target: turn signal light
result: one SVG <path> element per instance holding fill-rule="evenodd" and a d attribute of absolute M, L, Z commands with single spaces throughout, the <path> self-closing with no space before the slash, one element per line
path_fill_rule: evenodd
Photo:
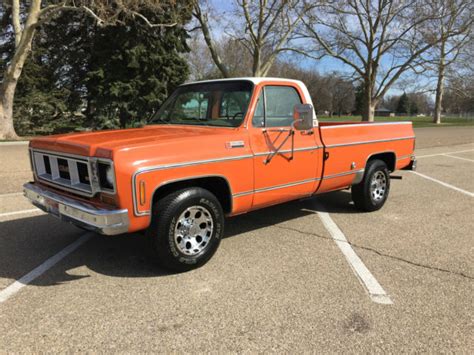
<path fill-rule="evenodd" d="M 146 194 L 145 183 L 144 181 L 140 181 L 139 189 L 140 197 L 140 204 L 143 205 L 145 204 L 146 200 Z"/>

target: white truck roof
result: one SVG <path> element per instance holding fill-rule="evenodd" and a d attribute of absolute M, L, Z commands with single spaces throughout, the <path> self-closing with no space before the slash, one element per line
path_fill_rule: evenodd
<path fill-rule="evenodd" d="M 254 84 L 258 84 L 263 81 L 281 81 L 292 82 L 300 85 L 305 86 L 304 83 L 298 80 L 282 78 L 270 77 L 237 77 L 233 78 L 215 79 L 190 82 L 186 83 L 187 84 L 203 83 L 221 81 L 226 81 L 245 80 L 250 81 L 254 83 Z"/>

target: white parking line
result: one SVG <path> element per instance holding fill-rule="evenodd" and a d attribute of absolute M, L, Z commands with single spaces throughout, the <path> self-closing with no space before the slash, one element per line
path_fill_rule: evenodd
<path fill-rule="evenodd" d="M 468 149 L 470 150 L 455 151 L 451 152 L 447 152 L 432 154 L 426 155 L 416 156 L 417 159 L 422 158 L 432 157 L 437 156 L 449 154 L 461 153 L 474 151 L 474 149 Z"/>
<path fill-rule="evenodd" d="M 21 145 L 25 145 L 29 144 L 29 141 L 11 141 L 9 142 L 0 142 L 0 147 L 3 146 L 8 146 Z"/>
<path fill-rule="evenodd" d="M 352 248 L 343 233 L 327 212 L 318 211 L 317 213 L 326 228 L 347 260 L 353 271 L 367 291 L 372 301 L 381 304 L 393 304 L 392 300 L 362 261 Z"/>
<path fill-rule="evenodd" d="M 444 154 L 442 155 L 448 157 L 462 160 L 472 162 L 474 162 L 474 160 L 462 157 L 455 156 L 447 154 Z"/>
<path fill-rule="evenodd" d="M 474 197 L 474 193 L 467 191 L 452 185 L 439 180 L 426 175 L 420 173 L 416 171 L 411 171 L 412 173 L 424 178 L 432 181 L 449 188 L 467 195 L 471 197 Z"/>
<path fill-rule="evenodd" d="M 86 233 L 74 242 L 63 249 L 55 255 L 51 257 L 44 262 L 33 270 L 19 279 L 9 286 L 0 292 L 0 303 L 4 302 L 34 280 L 40 276 L 60 261 L 65 257 L 74 251 L 80 246 L 90 239 L 94 234 L 92 233 Z"/>
<path fill-rule="evenodd" d="M 0 214 L 0 218 L 2 217 L 6 217 L 23 214 L 32 213 L 45 213 L 41 210 L 36 208 L 34 209 L 30 209 L 18 211 L 2 213 Z"/>
<path fill-rule="evenodd" d="M 18 192 L 16 193 L 12 193 L 0 194 L 0 198 L 3 197 L 10 197 L 19 196 L 23 196 L 23 192 Z"/>

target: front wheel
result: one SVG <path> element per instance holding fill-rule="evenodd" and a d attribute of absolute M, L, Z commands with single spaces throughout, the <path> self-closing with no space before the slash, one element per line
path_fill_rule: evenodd
<path fill-rule="evenodd" d="M 390 188 L 390 178 L 388 169 L 386 163 L 380 160 L 372 160 L 367 163 L 364 178 L 359 184 L 352 186 L 352 198 L 356 207 L 364 211 L 369 212 L 379 210 L 387 200 Z"/>
<path fill-rule="evenodd" d="M 152 249 L 160 266 L 170 270 L 182 272 L 197 268 L 203 265 L 211 258 L 218 248 L 224 229 L 224 221 L 222 208 L 216 197 L 210 192 L 201 188 L 195 187 L 181 190 L 172 193 L 157 201 L 153 207 L 152 220 L 151 224 L 147 231 L 147 237 L 152 245 Z"/>

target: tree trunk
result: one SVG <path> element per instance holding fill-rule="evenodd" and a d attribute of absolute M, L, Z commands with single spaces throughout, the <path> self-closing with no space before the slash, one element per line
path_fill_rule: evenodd
<path fill-rule="evenodd" d="M 441 123 L 442 103 L 443 96 L 444 92 L 444 87 L 443 83 L 444 79 L 444 75 L 438 75 L 438 80 L 436 92 L 435 106 L 433 119 L 433 123 L 437 124 Z"/>
<path fill-rule="evenodd" d="M 445 61 L 443 54 L 440 60 L 440 61 L 438 69 L 438 77 L 436 90 L 435 101 L 435 106 L 433 119 L 433 123 L 437 124 L 441 124 L 442 103 L 444 91 L 444 87 L 445 67 L 444 63 Z"/>
<path fill-rule="evenodd" d="M 8 85 L 2 85 L 2 88 L 0 90 L 0 140 L 14 140 L 19 138 L 15 131 L 13 123 L 13 109 L 14 97 L 16 82 L 6 83 Z"/>
<path fill-rule="evenodd" d="M 253 57 L 252 76 L 255 77 L 259 77 L 263 76 L 261 71 L 262 71 L 261 65 L 260 60 L 261 62 L 260 52 L 258 48 L 254 51 Z"/>
<path fill-rule="evenodd" d="M 363 104 L 362 121 L 374 122 L 374 117 L 375 107 L 377 103 L 372 97 L 372 88 L 370 84 L 366 83 L 364 86 L 364 94 L 363 92 L 364 97 Z"/>
<path fill-rule="evenodd" d="M 373 122 L 375 118 L 374 112 L 375 114 L 375 108 L 376 104 L 372 103 L 364 107 L 364 111 L 362 117 L 362 121 L 364 121 Z"/>
<path fill-rule="evenodd" d="M 28 16 L 15 50 L 13 57 L 10 63 L 6 68 L 3 76 L 3 80 L 0 87 L 0 139 L 19 139 L 14 129 L 13 120 L 13 108 L 15 91 L 17 86 L 18 80 L 22 72 L 24 64 L 30 52 L 35 32 L 35 27 L 38 21 L 40 11 L 41 1 L 35 0 L 31 3 Z M 16 38 L 20 35 L 16 32 Z"/>
<path fill-rule="evenodd" d="M 202 33 L 209 50 L 212 58 L 214 62 L 225 79 L 231 76 L 226 66 L 222 61 L 215 47 L 215 44 L 211 37 L 211 35 L 208 23 L 207 16 L 203 14 L 199 6 L 199 2 L 197 0 L 194 5 L 194 12 L 193 14 L 199 22 L 201 26 Z"/>

